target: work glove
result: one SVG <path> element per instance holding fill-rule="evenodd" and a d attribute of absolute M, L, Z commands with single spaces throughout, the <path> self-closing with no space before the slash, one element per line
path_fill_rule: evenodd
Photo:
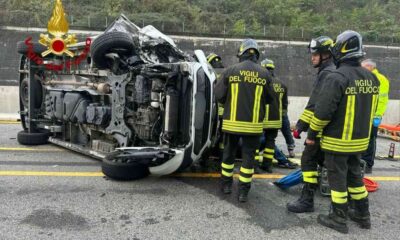
<path fill-rule="evenodd" d="M 297 129 L 296 128 L 293 132 L 293 137 L 297 139 L 301 139 L 301 131 Z"/>
<path fill-rule="evenodd" d="M 375 116 L 373 119 L 373 126 L 375 127 L 379 127 L 380 123 L 381 125 L 382 117 L 378 116 Z"/>

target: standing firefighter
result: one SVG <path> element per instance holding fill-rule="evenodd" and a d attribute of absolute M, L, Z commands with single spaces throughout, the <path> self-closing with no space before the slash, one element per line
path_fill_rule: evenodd
<path fill-rule="evenodd" d="M 290 122 L 288 116 L 288 102 L 289 104 L 288 97 L 288 90 L 286 86 L 282 84 L 281 84 L 285 91 L 282 101 L 282 126 L 281 131 L 285 139 L 289 155 L 289 157 L 294 158 L 295 156 L 294 150 L 295 146 L 295 143 L 292 134 L 291 135 Z M 274 73 L 275 69 L 275 65 L 273 61 L 269 59 L 265 59 L 265 60 L 261 62 L 261 65 L 266 68 L 271 74 L 274 79 L 275 79 L 275 75 Z M 289 161 L 288 161 L 289 165 L 296 167 Z"/>
<path fill-rule="evenodd" d="M 333 73 L 329 74 L 317 102 L 311 121 L 306 144 L 314 145 L 318 134 L 322 131 L 321 147 L 325 154 L 324 164 L 328 171 L 328 179 L 331 192 L 331 209 L 329 215 L 318 215 L 318 223 L 343 233 L 348 233 L 348 228 L 346 222 L 348 211 L 348 193 L 355 206 L 349 213 L 350 218 L 364 228 L 371 228 L 368 198 L 368 193 L 365 187 L 361 176 L 360 161 L 361 154 L 367 150 L 372 123 L 378 101 L 379 87 L 379 82 L 373 74 L 360 66 L 360 58 L 364 55 L 361 35 L 353 31 L 346 31 L 338 36 L 331 50 L 337 68 Z"/>
<path fill-rule="evenodd" d="M 336 69 L 332 61 L 332 56 L 329 50 L 333 43 L 332 39 L 326 36 L 321 36 L 315 39 L 312 39 L 308 47 L 311 54 L 311 61 L 314 68 L 318 68 L 318 72 L 316 80 L 315 80 L 312 92 L 306 107 L 296 125 L 296 129 L 293 133 L 294 137 L 299 139 L 301 132 L 306 132 L 309 128 L 310 122 L 314 114 L 315 106 L 319 99 L 319 95 L 324 84 L 326 83 L 328 75 Z M 323 159 L 323 153 L 320 147 L 320 135 L 319 133 L 315 139 L 315 145 L 306 145 L 301 158 L 301 166 L 303 177 L 303 181 L 304 183 L 301 195 L 299 199 L 287 205 L 288 211 L 296 213 L 310 212 L 314 212 L 314 193 L 318 186 L 317 178 L 318 176 L 317 167 L 318 169 L 318 163 L 321 163 Z"/>
<path fill-rule="evenodd" d="M 272 162 L 274 157 L 275 145 L 275 140 L 278 134 L 278 130 L 282 128 L 282 120 L 283 112 L 287 110 L 288 103 L 287 90 L 286 86 L 274 78 L 272 82 L 273 91 L 271 95 L 273 99 L 272 103 L 266 105 L 266 112 L 263 124 L 264 131 L 263 132 L 265 141 L 262 147 L 261 145 L 261 150 L 263 150 L 263 157 L 259 156 L 259 150 L 256 151 L 256 157 L 255 155 L 256 165 L 259 160 L 259 168 L 269 173 L 272 173 Z M 267 69 L 273 77 L 273 70 L 275 67 L 273 61 L 269 59 L 265 59 L 261 62 L 261 66 Z"/>
<path fill-rule="evenodd" d="M 376 139 L 379 125 L 380 125 L 383 116 L 386 110 L 389 99 L 389 86 L 390 84 L 388 79 L 384 75 L 380 73 L 376 67 L 376 63 L 370 59 L 366 59 L 360 64 L 365 68 L 374 74 L 378 79 L 380 83 L 380 90 L 378 104 L 375 114 L 369 143 L 367 151 L 361 158 L 366 161 L 366 166 L 365 173 L 372 173 L 372 168 L 374 164 L 374 160 L 376 151 Z"/>
<path fill-rule="evenodd" d="M 207 56 L 207 60 L 214 69 L 217 75 L 217 81 L 220 81 L 221 73 L 224 67 L 222 60 L 220 56 L 214 53 L 212 53 Z M 224 146 L 223 140 L 222 127 L 222 119 L 224 111 L 223 104 L 219 103 L 218 104 L 218 110 L 219 124 L 218 128 L 219 134 L 218 144 L 219 154 L 220 161 L 222 161 L 222 158 Z"/>
<path fill-rule="evenodd" d="M 259 145 L 259 139 L 263 129 L 262 124 L 265 113 L 265 105 L 270 99 L 270 77 L 267 71 L 256 63 L 259 57 L 258 45 L 254 39 L 247 39 L 242 42 L 238 53 L 239 63 L 228 68 L 222 73 L 220 81 L 216 81 L 215 94 L 218 101 L 224 104 L 223 125 L 221 130 L 225 133 L 224 140 L 224 149 L 222 167 L 222 191 L 226 194 L 230 194 L 232 190 L 234 163 L 236 152 L 240 137 L 242 140 L 242 154 L 243 162 L 240 169 L 239 186 L 239 194 L 238 198 L 240 202 L 246 202 L 248 193 L 251 186 L 252 176 L 254 172 L 253 165 L 255 152 Z"/>

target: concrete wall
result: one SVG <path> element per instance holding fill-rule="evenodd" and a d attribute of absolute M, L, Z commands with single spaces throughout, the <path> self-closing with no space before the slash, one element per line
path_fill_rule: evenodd
<path fill-rule="evenodd" d="M 274 61 L 276 66 L 275 75 L 289 87 L 289 96 L 309 96 L 311 92 L 313 82 L 314 82 L 316 71 L 311 65 L 310 58 L 307 48 L 308 43 L 303 42 L 270 41 L 264 40 L 258 42 L 261 49 L 261 59 L 268 57 Z M 367 57 L 374 59 L 377 63 L 379 70 L 391 80 L 391 86 L 390 99 L 400 99 L 400 47 L 376 46 L 366 46 Z M 175 37 L 174 39 L 181 48 L 188 51 L 192 49 L 201 49 L 207 53 L 214 52 L 222 56 L 223 62 L 228 66 L 238 61 L 236 57 L 237 50 L 241 42 L 241 39 L 226 39 L 210 38 L 188 37 Z"/>
<path fill-rule="evenodd" d="M 307 42 L 295 42 L 258 40 L 261 50 L 262 58 L 267 57 L 273 59 L 277 68 L 276 75 L 289 87 L 289 95 L 292 96 L 289 110 L 291 121 L 297 120 L 307 101 L 309 95 L 311 91 L 316 72 L 310 65 L 309 56 L 306 46 Z M 400 47 L 376 46 L 366 46 L 367 57 L 375 59 L 381 72 L 385 74 L 391 81 L 391 87 L 390 98 L 398 101 L 391 101 L 386 115 L 384 121 L 388 123 L 400 123 L 400 78 Z M 46 32 L 46 29 L 41 29 L 37 28 L 31 29 L 4 27 L 0 27 L 0 85 L 17 85 L 19 57 L 15 50 L 17 41 L 22 41 L 31 35 L 34 39 L 38 39 L 39 33 Z M 221 55 L 226 66 L 237 62 L 236 53 L 242 39 L 233 39 L 211 38 L 183 36 L 172 36 L 179 48 L 188 52 L 192 52 L 196 49 L 202 49 L 207 53 L 214 52 Z M 10 91 L 11 96 L 2 94 L 0 97 L 0 116 L 8 116 L 18 110 L 16 97 L 19 92 L 14 88 L 2 91 Z M 70 33 L 75 33 L 82 39 L 87 36 L 99 34 L 101 32 L 70 31 Z M 10 112 L 5 112 L 10 110 L 10 108 L 14 109 Z"/>
<path fill-rule="evenodd" d="M 18 115 L 19 105 L 19 99 L 18 101 L 19 94 L 18 87 L 14 86 L 0 86 L 0 94 L 1 98 L 0 105 L 0 120 L 14 120 L 19 119 L 19 113 Z M 294 124 L 298 120 L 304 109 L 308 101 L 308 97 L 289 97 L 289 107 L 288 112 L 290 121 Z M 400 123 L 400 100 L 390 100 L 386 114 L 383 119 L 383 123 L 394 124 Z"/>
<path fill-rule="evenodd" d="M 265 40 L 258 40 L 261 50 L 262 58 L 268 57 L 275 61 L 277 77 L 287 85 L 289 89 L 289 95 L 294 96 L 309 96 L 315 76 L 316 72 L 311 66 L 306 42 L 271 41 Z M 16 85 L 18 62 L 19 57 L 16 51 L 16 42 L 24 40 L 30 36 L 37 40 L 40 33 L 46 32 L 46 29 L 34 28 L 29 29 L 23 28 L 0 27 L 0 85 Z M 237 62 L 236 53 L 242 39 L 231 39 L 213 38 L 182 36 L 172 36 L 179 48 L 190 53 L 197 49 L 203 49 L 206 53 L 214 52 L 221 55 L 226 66 Z M 367 57 L 375 59 L 381 72 L 387 76 L 391 81 L 391 86 L 390 99 L 400 99 L 400 47 L 376 46 L 366 46 Z M 74 32 L 82 39 L 87 36 L 99 34 L 101 32 L 70 31 L 70 33 Z"/>

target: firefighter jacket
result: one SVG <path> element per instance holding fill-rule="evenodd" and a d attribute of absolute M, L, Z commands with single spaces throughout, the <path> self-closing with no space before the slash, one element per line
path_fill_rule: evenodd
<path fill-rule="evenodd" d="M 282 128 L 282 116 L 284 112 L 287 112 L 288 103 L 287 88 L 284 84 L 280 82 L 275 79 L 273 79 L 272 84 L 273 91 L 271 95 L 272 95 L 273 100 L 271 104 L 267 104 L 266 107 L 266 112 L 265 117 L 263 123 L 263 128 L 266 129 L 278 129 Z"/>
<path fill-rule="evenodd" d="M 386 110 L 389 99 L 389 90 L 390 84 L 388 79 L 382 74 L 377 70 L 379 69 L 375 69 L 371 72 L 376 76 L 380 83 L 380 87 L 378 104 L 375 116 L 382 117 L 384 114 Z"/>
<path fill-rule="evenodd" d="M 355 154 L 364 152 L 368 146 L 371 131 L 372 121 L 377 107 L 379 92 L 379 82 L 373 74 L 360 66 L 359 62 L 348 61 L 340 64 L 337 70 L 328 75 L 323 87 L 319 95 L 310 124 L 308 135 L 308 139 L 314 139 L 321 130 L 322 132 L 321 145 L 322 151 L 340 154 Z"/>
<path fill-rule="evenodd" d="M 271 91 L 272 93 L 271 78 L 267 70 L 263 68 L 258 64 L 250 60 L 245 60 L 228 68 L 221 74 L 221 79 L 217 83 L 215 87 L 215 95 L 217 100 L 224 105 L 223 121 L 222 126 L 222 131 L 228 133 L 246 135 L 260 135 L 263 130 L 263 121 L 265 114 L 265 105 L 272 102 Z"/>
<path fill-rule="evenodd" d="M 312 92 L 308 102 L 301 116 L 296 125 L 296 127 L 299 131 L 304 132 L 308 130 L 310 122 L 314 114 L 315 103 L 316 104 L 317 103 L 319 94 L 326 79 L 329 74 L 329 73 L 333 72 L 336 68 L 331 60 L 321 63 L 321 65 L 318 71 L 317 77 L 314 83 Z"/>

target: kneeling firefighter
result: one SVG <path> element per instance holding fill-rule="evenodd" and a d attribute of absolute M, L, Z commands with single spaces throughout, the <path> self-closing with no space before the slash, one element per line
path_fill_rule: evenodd
<path fill-rule="evenodd" d="M 221 80 L 216 82 L 215 91 L 216 99 L 224 105 L 223 121 L 222 130 L 225 134 L 224 139 L 224 147 L 221 176 L 221 190 L 226 194 L 230 194 L 232 190 L 235 155 L 239 144 L 239 140 L 242 139 L 242 156 L 243 162 L 240 168 L 238 201 L 242 202 L 246 202 L 252 179 L 255 152 L 259 145 L 259 140 L 263 130 L 263 121 L 265 114 L 265 104 L 272 102 L 271 93 L 271 78 L 267 70 L 261 67 L 257 62 L 259 58 L 259 49 L 256 41 L 252 39 L 246 39 L 241 44 L 237 55 L 239 59 L 239 63 L 227 68 L 221 75 Z"/>

